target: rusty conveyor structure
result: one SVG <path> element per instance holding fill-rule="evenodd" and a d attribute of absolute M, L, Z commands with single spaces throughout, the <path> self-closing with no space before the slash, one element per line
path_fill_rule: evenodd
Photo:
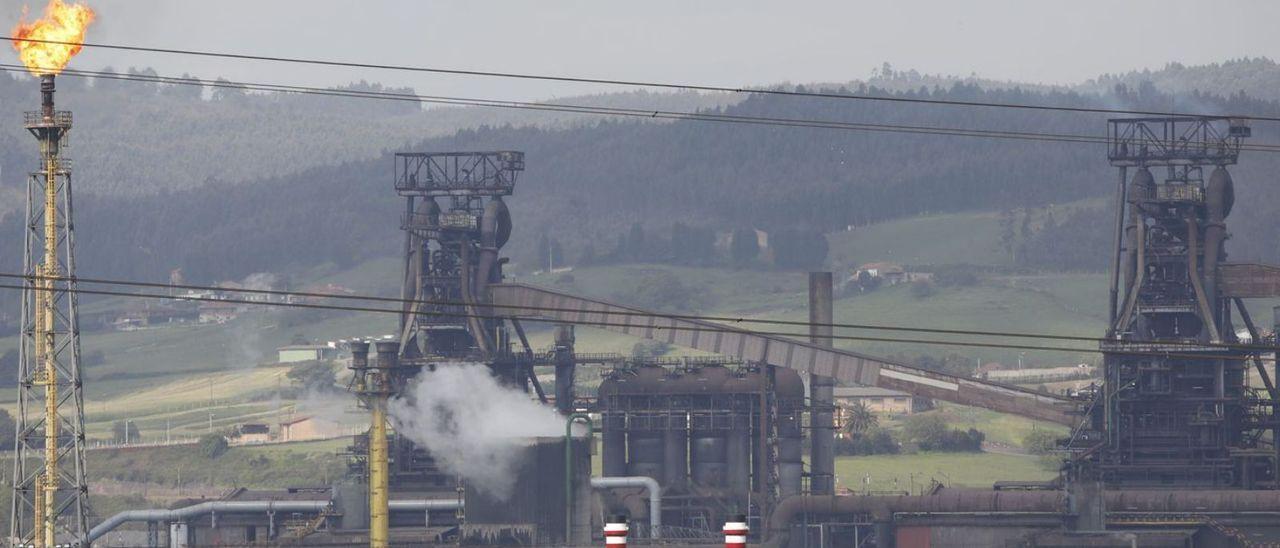
<path fill-rule="evenodd" d="M 851 351 L 828 348 L 787 337 L 768 335 L 709 321 L 666 317 L 659 313 L 520 283 L 502 283 L 489 286 L 490 303 L 503 314 L 516 318 L 535 319 L 593 327 L 741 359 L 795 370 L 802 373 L 833 377 L 839 381 L 902 391 L 916 395 L 1066 425 L 1073 425 L 1080 421 L 1075 402 L 1066 398 L 1008 385 L 930 371 Z"/>

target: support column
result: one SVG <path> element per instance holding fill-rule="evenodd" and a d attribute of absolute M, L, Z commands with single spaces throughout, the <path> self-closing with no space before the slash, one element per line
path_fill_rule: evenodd
<path fill-rule="evenodd" d="M 556 325 L 555 334 L 555 403 L 558 411 L 562 414 L 567 415 L 574 412 L 574 405 L 575 393 L 574 389 L 575 375 L 574 343 L 575 343 L 574 326 L 570 324 Z"/>
<path fill-rule="evenodd" d="M 1280 422 L 1275 422 L 1276 417 L 1280 417 L 1280 400 L 1272 396 L 1272 405 L 1273 425 L 1272 430 L 1273 440 L 1273 478 L 1280 478 Z M 1271 377 L 1274 383 L 1280 383 L 1280 307 L 1273 307 L 1273 333 L 1275 333 L 1277 350 L 1273 354 Z M 1253 340 L 1252 344 L 1260 344 L 1260 340 Z M 1258 367 L 1262 367 L 1261 360 Z"/>
<path fill-rule="evenodd" d="M 810 492 L 816 495 L 834 494 L 834 459 L 835 435 L 833 390 L 835 382 L 831 376 L 810 375 L 809 383 L 811 436 L 810 459 Z M 833 329 L 833 285 L 831 272 L 810 272 L 809 277 L 809 317 L 811 343 L 831 348 Z"/>

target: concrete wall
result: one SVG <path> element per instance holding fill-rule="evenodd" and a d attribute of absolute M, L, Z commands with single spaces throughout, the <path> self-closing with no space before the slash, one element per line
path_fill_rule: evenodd
<path fill-rule="evenodd" d="M 915 412 L 914 398 L 906 393 L 900 396 L 869 396 L 852 398 L 846 397 L 837 399 L 837 404 L 843 407 L 850 407 L 860 402 L 873 412 L 885 414 L 910 414 Z"/>

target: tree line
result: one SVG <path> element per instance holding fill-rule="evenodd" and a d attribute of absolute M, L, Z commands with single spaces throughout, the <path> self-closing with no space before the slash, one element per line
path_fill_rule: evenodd
<path fill-rule="evenodd" d="M 814 236 L 856 225 L 930 213 L 1033 209 L 1111 195 L 1116 177 L 1099 146 L 903 134 L 726 125 L 688 121 L 657 123 L 607 119 L 568 127 L 488 126 L 408 141 L 407 150 L 523 150 L 528 164 L 510 201 L 516 230 L 504 253 L 530 268 L 557 257 L 563 262 L 643 262 L 747 264 L 753 254 L 748 230 L 769 233 L 769 266 L 799 268 L 821 262 L 826 241 Z M 76 202 L 80 275 L 162 280 L 176 267 L 197 283 L 240 278 L 255 271 L 288 272 L 326 264 L 342 266 L 398 253 L 402 240 L 398 219 L 404 205 L 392 189 L 389 152 L 352 159 L 347 153 L 328 155 L 331 163 L 277 173 L 258 168 L 281 160 L 257 156 L 245 127 L 306 150 L 325 154 L 307 138 L 307 107 L 273 96 L 171 97 L 178 89 L 139 94 L 128 88 L 98 94 L 65 85 L 69 97 L 81 92 L 85 118 L 108 117 L 109 113 L 147 113 L 139 117 L 112 116 L 112 132 L 75 136 L 77 150 L 110 144 L 140 151 L 167 146 L 165 158 L 144 165 L 133 152 L 76 158 L 99 172 L 77 188 L 112 187 L 189 170 L 184 162 L 204 162 L 188 171 L 206 173 L 209 162 L 265 174 L 260 179 L 231 184 L 212 181 L 155 193 L 80 193 Z M 1047 132 L 1098 135 L 1106 125 L 1104 115 L 753 96 L 718 111 L 726 114 Z M 1280 163 L 1274 153 L 1246 152 L 1235 169 L 1239 210 L 1228 221 L 1234 236 L 1228 247 L 1234 258 L 1280 261 L 1280 188 L 1266 183 Z M 1162 109 L 1175 98 L 1150 86 L 1119 86 L 1099 94 L 983 88 L 958 82 L 951 86 L 895 91 L 867 86 L 823 89 L 830 92 L 889 97 Z M 1032 267 L 1093 268 L 1106 262 L 1107 246 L 1093 246 L 1105 224 L 1090 220 L 1107 214 L 1081 212 L 1038 225 L 1026 235 L 1025 258 Z M 5 126 L 0 145 L 1 178 L 12 190 L 34 158 L 34 143 Z M 0 222 L 0 269 L 10 272 L 20 269 L 22 222 L 12 208 Z M 1195 97 L 1206 111 L 1280 114 L 1280 104 L 1237 95 Z M 35 103 L 31 84 L 0 76 L 0 98 L 21 97 L 19 104 Z M 707 254 L 708 233 L 735 235 L 717 254 Z M 1253 141 L 1280 141 L 1274 127 L 1259 126 Z M 355 142 L 363 134 L 327 132 L 326 139 Z M 0 114 L 16 121 L 15 101 L 0 101 Z M 194 119 L 202 120 L 187 132 L 174 130 Z M 9 291 L 0 306 L 17 309 Z M 249 117 L 264 125 L 241 125 Z M 397 120 L 388 110 L 382 120 Z"/>

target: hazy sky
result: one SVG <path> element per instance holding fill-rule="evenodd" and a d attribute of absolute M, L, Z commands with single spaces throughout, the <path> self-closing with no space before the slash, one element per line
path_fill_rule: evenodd
<path fill-rule="evenodd" d="M 1004 1 L 912 0 L 868 1 L 637 0 L 420 1 L 335 0 L 87 0 L 101 15 L 88 40 L 109 43 L 400 64 L 726 85 L 756 85 L 783 82 L 841 81 L 865 77 L 886 60 L 899 69 L 1047 83 L 1074 83 L 1107 72 L 1160 67 L 1171 60 L 1194 65 L 1244 56 L 1280 57 L 1279 1 L 1137 0 Z M 608 88 L 474 78 L 430 76 L 386 71 L 302 67 L 278 64 L 87 49 L 71 66 L 77 68 L 152 66 L 165 76 L 189 72 L 204 78 L 219 76 L 246 81 L 330 85 L 365 79 L 415 87 L 421 93 L 526 99 L 600 91 Z M 0 15 L 12 23 L 21 12 L 21 1 L 0 0 Z M 44 1 L 30 2 L 34 14 Z"/>

